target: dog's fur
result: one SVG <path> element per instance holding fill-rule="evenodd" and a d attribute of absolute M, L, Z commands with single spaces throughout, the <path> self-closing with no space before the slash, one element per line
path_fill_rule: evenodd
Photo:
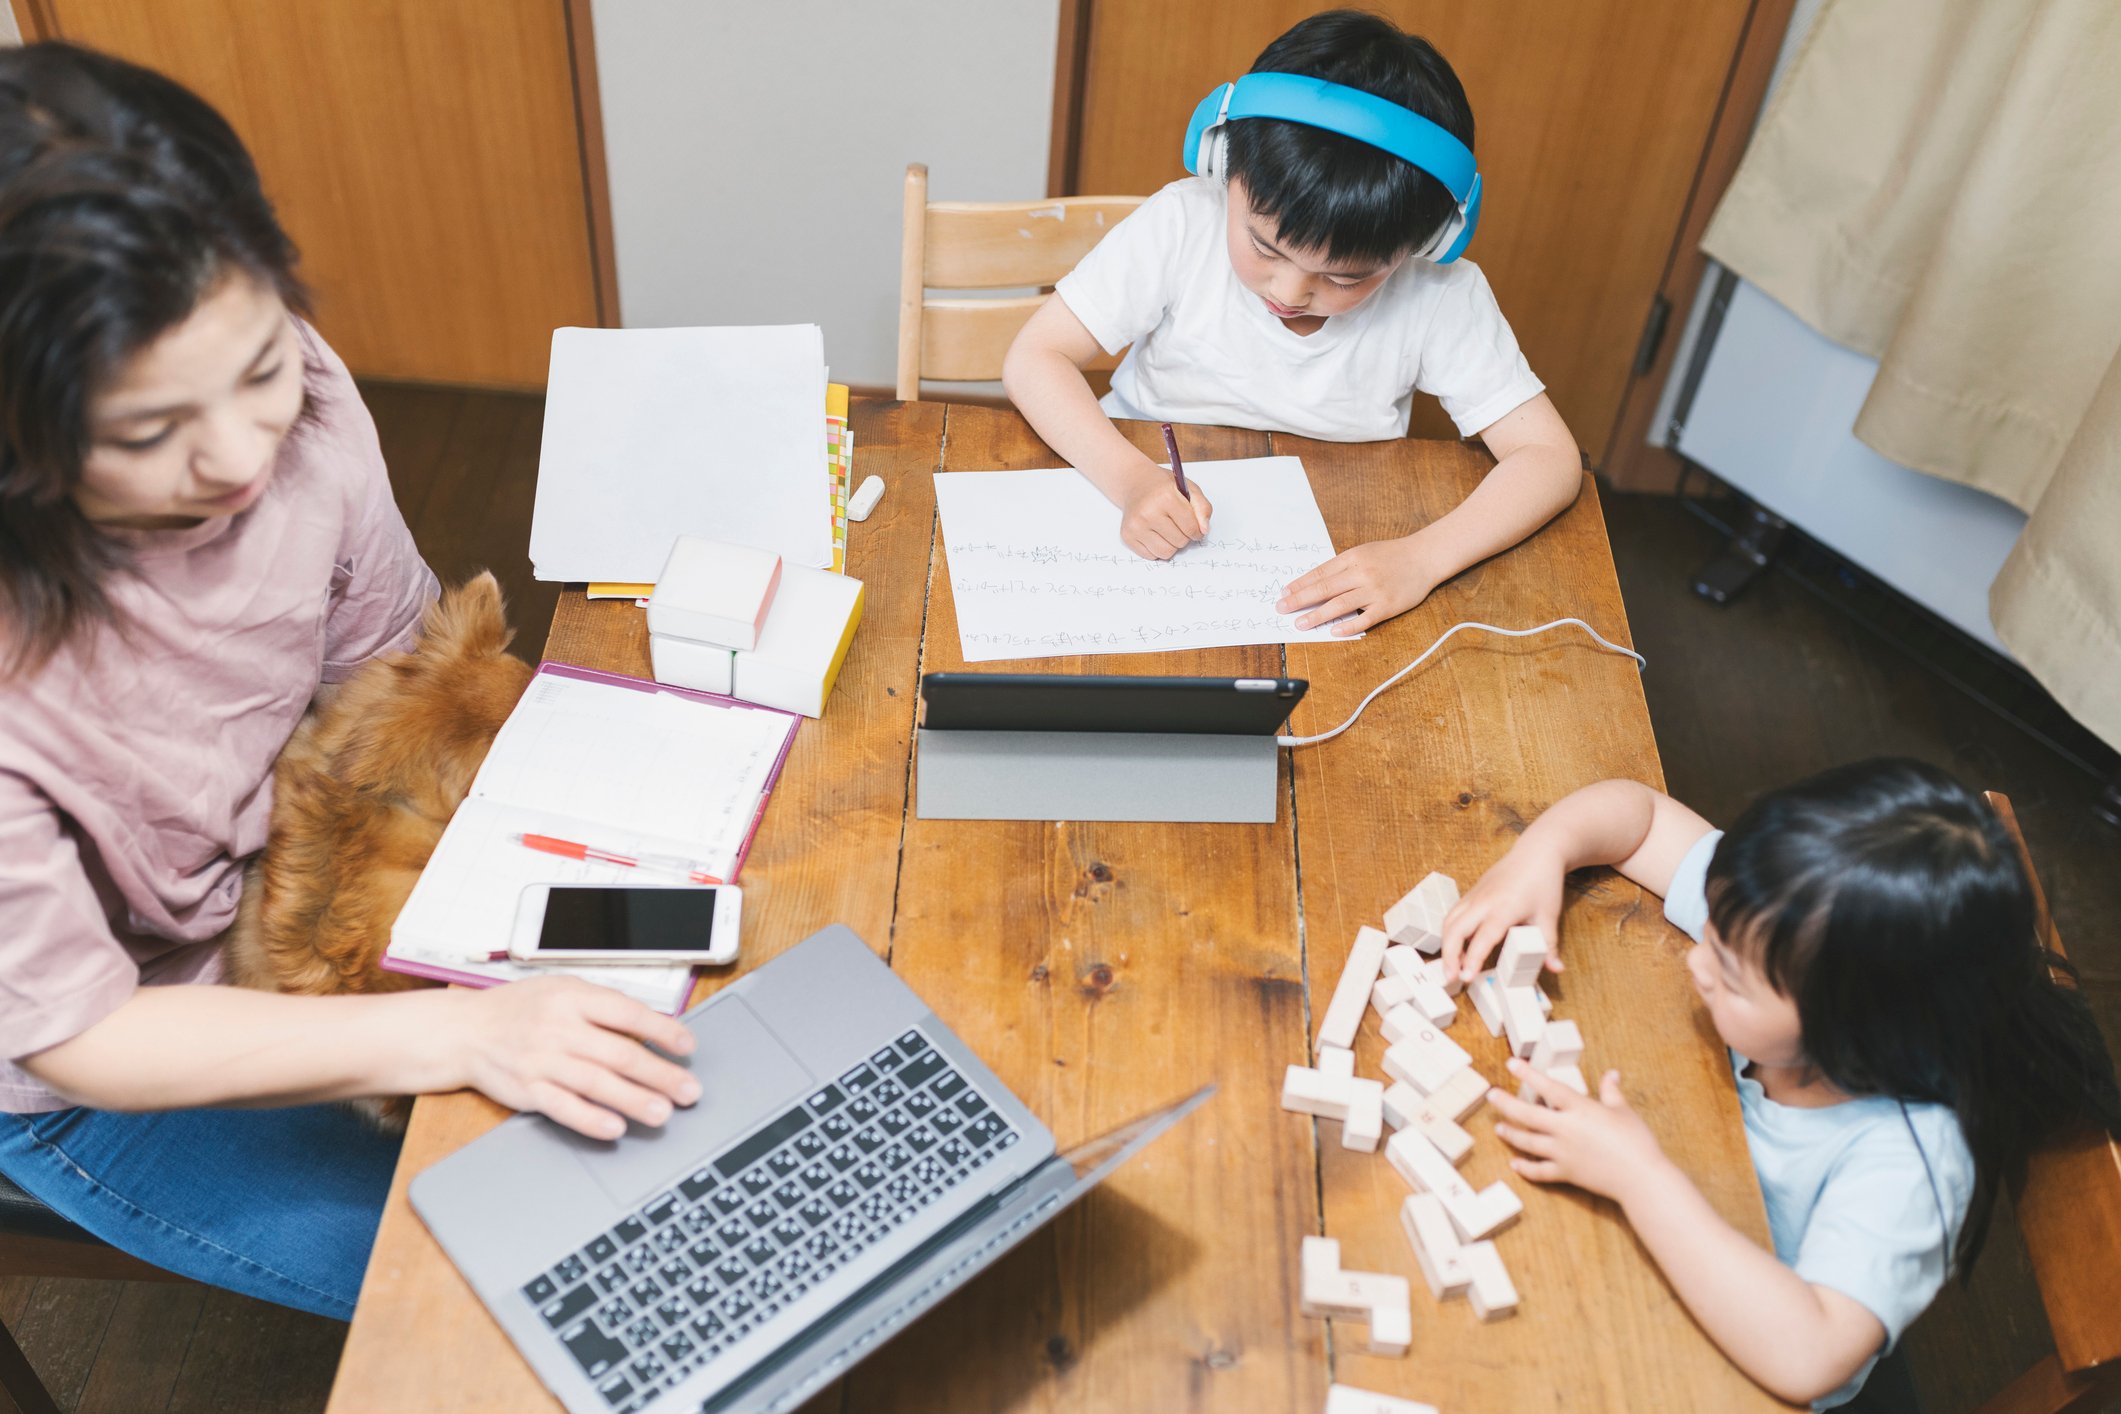
<path fill-rule="evenodd" d="M 275 797 L 266 849 L 252 863 L 226 954 L 232 980 L 247 987 L 303 995 L 391 992 L 431 984 L 378 966 L 392 924 L 505 719 L 529 684 L 532 668 L 504 650 L 511 637 L 498 584 L 488 572 L 444 594 L 427 612 L 416 651 L 382 656 L 364 666 L 306 716 L 284 748 L 275 769 Z M 401 1123 L 406 1106 L 385 1101 L 380 1118 Z"/>

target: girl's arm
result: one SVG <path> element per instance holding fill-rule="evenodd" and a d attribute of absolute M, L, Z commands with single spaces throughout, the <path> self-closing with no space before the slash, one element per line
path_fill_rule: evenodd
<path fill-rule="evenodd" d="M 1020 331 L 1004 359 L 1003 388 L 1038 435 L 1123 512 L 1121 538 L 1132 550 L 1148 558 L 1164 559 L 1207 534 L 1212 507 L 1198 487 L 1189 483 L 1191 498 L 1179 494 L 1172 474 L 1139 451 L 1119 432 L 1099 404 L 1080 370 L 1102 350 L 1094 337 L 1058 295 L 1050 296 Z"/>
<path fill-rule="evenodd" d="M 1549 968 L 1559 972 L 1558 944 L 1564 875 L 1577 868 L 1611 864 L 1625 877 L 1660 896 L 1667 893 L 1674 873 L 1690 848 L 1713 828 L 1702 816 L 1666 795 L 1632 780 L 1612 779 L 1581 788 L 1543 812 L 1447 915 L 1442 930 L 1442 963 L 1471 981 L 1509 927 L 1528 923 L 1541 929 L 1550 943 Z"/>
<path fill-rule="evenodd" d="M 648 1125 L 661 1125 L 676 1104 L 691 1104 L 700 1094 L 699 1080 L 640 1044 L 647 1040 L 675 1057 L 691 1053 L 693 1038 L 684 1025 L 610 989 L 569 978 L 537 978 L 480 991 L 424 989 L 383 996 L 298 997 L 212 985 L 146 986 L 90 1028 L 17 1063 L 74 1104 L 109 1110 L 138 1111 L 211 1106 L 264 1106 L 475 1088 L 510 1108 L 538 1111 L 593 1138 L 615 1138 L 625 1130 L 623 1116 Z"/>
<path fill-rule="evenodd" d="M 1616 1201 L 1670 1284 L 1703 1329 L 1744 1373 L 1778 1397 L 1802 1404 L 1844 1385 L 1885 1340 L 1885 1326 L 1867 1308 L 1839 1291 L 1813 1284 L 1730 1226 L 1668 1157 L 1621 1091 L 1618 1071 L 1605 1073 L 1597 1099 L 1582 1096 L 1514 1059 L 1508 1067 L 1544 1104 L 1527 1103 L 1497 1088 L 1487 1097 L 1499 1114 L 1495 1132 L 1520 1151 L 1512 1169 L 1537 1182 L 1568 1182 Z"/>
<path fill-rule="evenodd" d="M 1309 608 L 1295 626 L 1306 629 L 1353 613 L 1360 616 L 1335 628 L 1341 635 L 1363 631 L 1418 604 L 1439 585 L 1471 565 L 1517 544 L 1574 502 L 1582 483 L 1582 458 L 1576 443 L 1548 397 L 1542 392 L 1480 433 L 1498 463 L 1465 500 L 1439 519 L 1405 537 L 1358 546 L 1289 583 L 1277 608 L 1283 612 Z"/>

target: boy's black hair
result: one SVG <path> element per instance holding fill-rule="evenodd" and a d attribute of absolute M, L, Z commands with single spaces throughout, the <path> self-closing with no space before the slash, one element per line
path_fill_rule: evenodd
<path fill-rule="evenodd" d="M 1388 260 L 1426 243 L 1454 213 L 1458 204 L 1439 180 L 1408 162 L 1360 140 L 1315 127 L 1266 117 L 1228 122 L 1225 172 L 1242 181 L 1256 211 L 1277 221 L 1276 241 L 1299 249 L 1323 250 L 1334 261 Z M 1433 46 L 1376 15 L 1338 9 L 1304 19 L 1271 43 L 1252 65 L 1251 72 L 1280 72 L 1314 77 L 1374 94 L 1439 124 L 1471 149 L 1474 139 L 1473 113 L 1457 76 Z"/>
<path fill-rule="evenodd" d="M 1720 940 L 1796 1004 L 1806 1062 L 1847 1094 L 1942 1104 L 1954 1111 L 1974 1160 L 1976 1185 L 1952 1257 L 1963 1278 L 1982 1247 L 1996 1195 L 2036 1148 L 2082 1125 L 2121 1136 L 2121 1093 L 2093 1016 L 2066 961 L 2046 949 L 2037 933 L 2033 890 L 2012 834 L 1989 803 L 1945 772 L 1918 760 L 1883 759 L 1845 765 L 1759 798 L 1744 812 L 1716 848 L 1706 879 L 1711 921 Z"/>

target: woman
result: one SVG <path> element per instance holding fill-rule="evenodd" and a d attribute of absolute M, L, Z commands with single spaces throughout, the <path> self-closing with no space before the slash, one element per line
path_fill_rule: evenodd
<path fill-rule="evenodd" d="M 468 1087 L 605 1139 L 698 1098 L 697 1082 L 638 1042 L 689 1052 L 686 1029 L 608 989 L 547 978 L 479 993 L 423 991 L 380 997 L 294 998 L 213 985 L 248 858 L 265 844 L 275 757 L 312 699 L 377 654 L 407 648 L 436 586 L 394 505 L 371 421 L 344 366 L 306 323 L 295 255 L 235 134 L 203 101 L 152 72 L 60 43 L 0 52 L 0 1173 L 83 1227 L 158 1265 L 210 1283 L 342 1319 L 350 1315 L 395 1160 L 395 1144 L 334 1100 Z"/>

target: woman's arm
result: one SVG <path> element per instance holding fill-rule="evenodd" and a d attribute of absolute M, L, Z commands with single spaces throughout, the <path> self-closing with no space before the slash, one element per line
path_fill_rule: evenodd
<path fill-rule="evenodd" d="M 1611 864 L 1629 879 L 1660 895 L 1668 891 L 1673 874 L 1691 846 L 1714 827 L 1697 813 L 1663 793 L 1631 780 L 1612 779 L 1581 788 L 1543 812 L 1447 915 L 1442 929 L 1444 965 L 1471 980 L 1509 927 L 1527 923 L 1540 928 L 1550 942 L 1549 968 L 1559 972 L 1558 939 L 1564 875 L 1577 868 Z"/>
<path fill-rule="evenodd" d="M 681 1023 L 607 988 L 568 978 L 541 978 L 480 991 L 424 989 L 383 996 L 294 997 L 224 986 L 146 986 L 88 1030 L 18 1061 L 22 1068 L 75 1104 L 118 1111 L 303 1103 L 367 1096 L 429 1093 L 471 1087 L 512 1108 L 538 1111 L 591 1137 L 614 1138 L 624 1131 L 623 1116 L 651 1126 L 667 1120 L 673 1103 L 690 1104 L 700 1096 L 699 1081 L 640 1043 L 647 1040 L 675 1057 L 691 1053 L 693 1037 Z"/>
<path fill-rule="evenodd" d="M 1080 370 L 1101 351 L 1098 342 L 1058 295 L 1050 296 L 1019 332 L 1006 355 L 1003 371 L 1004 390 L 1036 432 L 1123 513 L 1121 537 L 1130 548 L 1148 558 L 1165 559 L 1207 533 L 1212 507 L 1196 486 L 1189 498 L 1178 493 L 1173 475 L 1130 444 L 1103 411 Z"/>
<path fill-rule="evenodd" d="M 1471 565 L 1518 544 L 1574 501 L 1581 488 L 1582 468 L 1579 448 L 1548 397 L 1542 393 L 1516 408 L 1480 434 L 1498 462 L 1466 498 L 1444 516 L 1403 538 L 1359 545 L 1290 582 L 1276 608 L 1283 612 L 1309 608 L 1295 623 L 1300 630 L 1358 614 L 1335 631 L 1345 634 L 1366 630 L 1422 602 L 1439 585 Z"/>
<path fill-rule="evenodd" d="M 1537 1182 L 1568 1182 L 1616 1201 L 1655 1261 L 1701 1327 L 1743 1372 L 1779 1398 L 1805 1403 L 1841 1387 L 1885 1340 L 1885 1327 L 1869 1310 L 1843 1293 L 1813 1284 L 1729 1225 L 1669 1158 L 1621 1092 L 1618 1071 L 1605 1073 L 1598 1098 L 1585 1097 L 1513 1059 L 1510 1072 L 1532 1088 L 1542 1104 L 1527 1103 L 1497 1088 L 1487 1096 L 1498 1113 L 1497 1134 L 1521 1152 L 1512 1169 Z"/>

